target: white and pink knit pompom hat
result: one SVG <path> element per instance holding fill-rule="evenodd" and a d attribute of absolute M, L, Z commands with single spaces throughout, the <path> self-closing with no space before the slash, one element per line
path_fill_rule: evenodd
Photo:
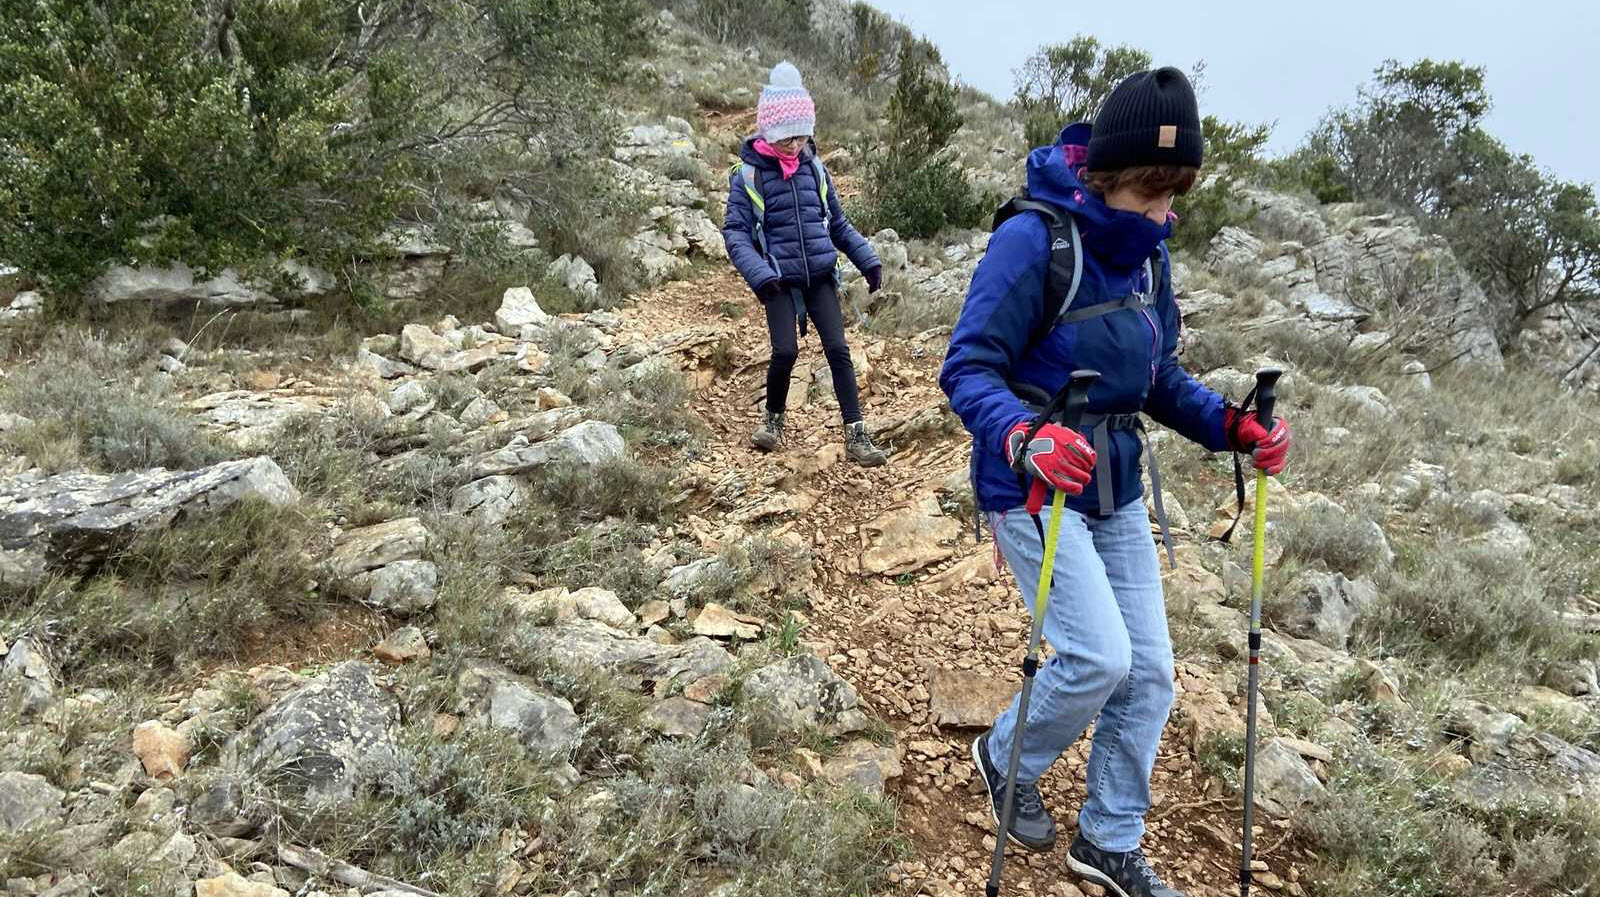
<path fill-rule="evenodd" d="M 803 85 L 801 74 L 792 63 L 785 61 L 780 63 L 771 71 L 770 82 L 763 89 L 758 103 L 757 122 L 757 133 L 769 142 L 775 142 L 798 136 L 813 136 L 815 129 L 816 116 L 813 100 Z"/>

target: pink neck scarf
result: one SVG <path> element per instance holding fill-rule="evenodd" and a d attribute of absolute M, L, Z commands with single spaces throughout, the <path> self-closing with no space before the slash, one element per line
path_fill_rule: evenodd
<path fill-rule="evenodd" d="M 790 179 L 798 171 L 800 163 L 800 153 L 790 154 L 785 154 L 762 138 L 757 138 L 753 145 L 757 152 L 764 156 L 775 159 L 779 162 L 784 180 Z"/>

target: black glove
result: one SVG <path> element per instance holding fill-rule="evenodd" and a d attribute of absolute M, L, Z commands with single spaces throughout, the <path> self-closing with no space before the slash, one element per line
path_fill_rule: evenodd
<path fill-rule="evenodd" d="M 878 292 L 881 287 L 882 279 L 882 266 L 874 266 L 862 272 L 868 286 L 869 294 Z"/>
<path fill-rule="evenodd" d="M 755 293 L 758 299 L 764 304 L 780 297 L 782 293 L 782 287 L 779 279 L 775 278 L 761 284 L 755 288 Z"/>

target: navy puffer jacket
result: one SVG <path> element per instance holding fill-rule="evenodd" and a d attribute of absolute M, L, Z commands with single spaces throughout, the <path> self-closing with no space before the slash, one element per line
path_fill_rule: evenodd
<path fill-rule="evenodd" d="M 758 153 L 749 139 L 741 149 L 741 159 L 757 170 L 760 190 L 766 204 L 764 228 L 769 250 L 764 258 L 755 238 L 756 213 L 737 167 L 731 175 L 727 213 L 723 233 L 729 257 L 753 291 L 778 278 L 791 286 L 809 286 L 812 282 L 832 277 L 840 250 L 863 272 L 881 265 L 867 240 L 848 222 L 830 177 L 826 194 L 829 212 L 827 228 L 813 163 L 814 145 L 802 150 L 800 168 L 786 181 L 776 160 Z"/>

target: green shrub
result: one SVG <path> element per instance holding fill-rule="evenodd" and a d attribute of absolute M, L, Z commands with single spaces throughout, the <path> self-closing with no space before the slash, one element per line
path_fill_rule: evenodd
<path fill-rule="evenodd" d="M 882 144 L 868 150 L 864 226 L 868 232 L 892 227 L 906 237 L 931 237 L 946 227 L 976 227 L 993 205 L 978 197 L 958 162 L 944 151 L 964 122 L 958 108 L 959 90 L 935 70 L 941 63 L 936 50 L 907 41 L 901 46 L 898 78 L 888 106 L 889 134 Z"/>
<path fill-rule="evenodd" d="M 142 534 L 80 583 L 50 582 L 25 599 L 39 617 L 63 621 L 63 674 L 111 683 L 203 660 L 236 656 L 251 636 L 267 627 L 310 618 L 319 606 L 318 597 L 308 589 L 316 576 L 316 559 L 326 555 L 326 536 L 322 527 L 295 508 L 277 508 L 252 499 L 209 517 Z"/>
<path fill-rule="evenodd" d="M 1403 765 L 1369 748 L 1341 760 L 1328 784 L 1329 798 L 1302 818 L 1301 825 L 1319 849 L 1324 865 L 1313 874 L 1319 892 L 1342 897 L 1377 894 L 1399 897 L 1444 897 L 1478 889 L 1501 890 L 1504 882 L 1496 861 L 1496 845 L 1482 825 L 1459 815 L 1424 805 L 1418 800 L 1428 789 Z"/>
<path fill-rule="evenodd" d="M 1286 556 L 1303 562 L 1321 562 L 1330 570 L 1354 577 L 1374 572 L 1384 565 L 1388 546 L 1381 529 L 1362 513 L 1345 510 L 1328 502 L 1305 508 L 1298 508 L 1285 512 L 1280 516 L 1274 536 L 1283 545 Z"/>
<path fill-rule="evenodd" d="M 1370 645 L 1452 669 L 1519 669 L 1535 658 L 1545 662 L 1572 657 L 1582 647 L 1544 591 L 1538 573 L 1515 556 L 1482 543 L 1444 540 L 1425 544 L 1407 545 L 1400 553 L 1395 575 L 1381 588 L 1377 606 L 1356 621 L 1351 643 Z"/>
<path fill-rule="evenodd" d="M 6 434 L 6 442 L 50 473 L 86 466 L 110 472 L 144 469 L 159 466 L 187 471 L 226 460 L 234 454 L 198 428 L 191 417 L 177 410 L 142 377 L 130 376 L 130 368 L 136 368 L 146 347 L 135 343 L 105 344 L 91 338 L 61 336 L 51 340 L 37 359 L 12 371 L 0 389 L 0 405 L 33 421 Z"/>
<path fill-rule="evenodd" d="M 0 257 L 42 278 L 55 298 L 70 298 L 110 264 L 184 262 L 208 273 L 230 265 L 270 283 L 286 280 L 273 263 L 294 258 L 336 273 L 348 288 L 357 288 L 361 261 L 386 255 L 377 238 L 397 217 L 447 218 L 464 197 L 488 188 L 515 193 L 543 212 L 550 194 L 573 181 L 559 170 L 583 167 L 608 142 L 608 106 L 598 95 L 641 44 L 641 5 L 634 0 L 455 0 L 418 6 L 380 5 L 356 16 L 342 0 L 234 4 L 160 0 L 131 4 L 69 0 L 8 0 L 0 8 L 0 219 L 19 225 L 0 230 Z"/>

